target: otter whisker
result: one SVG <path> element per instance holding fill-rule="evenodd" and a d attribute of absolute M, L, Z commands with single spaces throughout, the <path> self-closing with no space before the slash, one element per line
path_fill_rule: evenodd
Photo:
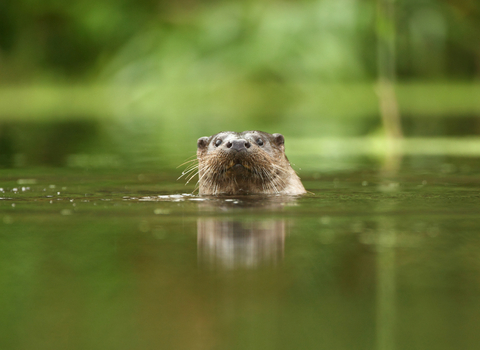
<path fill-rule="evenodd" d="M 195 165 L 190 168 L 183 171 L 180 177 L 177 178 L 177 180 L 181 179 L 182 177 L 187 176 L 192 172 L 193 172 L 198 169 L 198 165 Z"/>
<path fill-rule="evenodd" d="M 288 173 L 288 171 L 277 165 L 273 163 L 271 163 L 270 166 L 271 166 L 276 169 L 276 170 L 281 172 L 284 173 Z"/>
<path fill-rule="evenodd" d="M 199 171 L 196 171 L 195 173 L 188 178 L 185 184 L 185 185 L 189 183 L 195 176 L 199 174 Z"/>
<path fill-rule="evenodd" d="M 280 186 L 277 181 L 274 177 L 270 175 L 270 183 L 272 187 L 272 188 L 278 195 L 279 191 L 278 187 Z"/>
<path fill-rule="evenodd" d="M 177 166 L 176 168 L 178 168 L 184 165 L 189 163 L 196 162 L 199 160 L 195 158 L 195 159 L 188 160 Z"/>
<path fill-rule="evenodd" d="M 196 164 L 192 164 L 185 168 L 186 169 L 182 172 L 185 173 L 191 171 L 191 169 L 199 168 L 198 167 L 198 163 L 194 163 Z"/>
<path fill-rule="evenodd" d="M 272 174 L 268 174 L 270 175 L 270 179 L 272 186 L 277 193 L 280 193 L 279 188 L 283 189 L 285 186 L 285 181 L 281 178 Z"/>
<path fill-rule="evenodd" d="M 273 185 L 277 194 L 280 193 L 278 189 L 279 187 L 283 187 L 278 183 L 278 180 L 277 179 L 273 179 L 272 177 L 272 187 Z"/>

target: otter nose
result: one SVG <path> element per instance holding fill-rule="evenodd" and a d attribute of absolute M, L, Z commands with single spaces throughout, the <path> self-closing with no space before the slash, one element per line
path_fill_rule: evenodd
<path fill-rule="evenodd" d="M 243 139 L 238 139 L 240 140 L 233 140 L 226 143 L 226 147 L 238 151 L 247 150 L 245 149 L 250 148 L 251 144 L 247 141 Z"/>

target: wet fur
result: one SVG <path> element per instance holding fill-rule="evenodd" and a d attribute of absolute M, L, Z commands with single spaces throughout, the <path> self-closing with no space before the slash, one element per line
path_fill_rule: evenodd
<path fill-rule="evenodd" d="M 198 168 L 194 165 L 183 173 L 190 173 L 189 182 L 198 172 L 199 178 L 198 185 L 199 195 L 240 194 L 277 194 L 296 195 L 305 193 L 305 190 L 299 178 L 291 166 L 284 152 L 284 140 L 281 134 L 270 134 L 258 131 L 246 131 L 242 133 L 224 132 L 212 136 L 199 139 L 197 151 Z M 219 139 L 226 140 L 247 140 L 250 144 L 249 148 L 240 152 L 228 150 L 225 146 L 216 147 L 214 143 Z M 260 137 L 264 143 L 261 147 L 256 142 Z"/>

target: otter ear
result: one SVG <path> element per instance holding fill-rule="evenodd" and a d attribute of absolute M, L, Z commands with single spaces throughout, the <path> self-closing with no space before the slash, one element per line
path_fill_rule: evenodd
<path fill-rule="evenodd" d="M 273 135 L 275 144 L 279 146 L 284 145 L 284 136 L 282 134 L 276 133 L 274 134 Z"/>
<path fill-rule="evenodd" d="M 206 148 L 208 144 L 208 137 L 202 137 L 197 140 L 197 148 L 198 150 L 202 150 Z"/>

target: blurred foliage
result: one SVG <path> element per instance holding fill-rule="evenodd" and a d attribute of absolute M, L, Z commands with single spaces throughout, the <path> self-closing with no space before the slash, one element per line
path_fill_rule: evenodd
<path fill-rule="evenodd" d="M 101 1 L 80 0 L 68 3 L 55 0 L 48 0 L 40 2 L 28 0 L 4 0 L 0 5 L 0 46 L 3 66 L 10 69 L 2 69 L 3 80 L 16 81 L 29 81 L 37 79 L 84 79 L 92 76 L 104 60 L 127 41 L 152 15 L 158 3 L 154 1 L 115 1 L 111 0 Z"/>
<path fill-rule="evenodd" d="M 143 58 L 147 64 L 156 59 L 158 64 L 172 69 L 167 76 L 173 77 L 181 71 L 190 79 L 194 79 L 199 69 L 212 78 L 231 74 L 256 80 L 309 79 L 346 79 L 373 78 L 375 74 L 375 0 L 325 0 L 240 2 L 236 1 L 178 1 L 174 2 L 145 0 L 100 1 L 78 0 L 69 3 L 58 1 L 4 0 L 0 5 L 0 59 L 2 82 L 30 81 L 36 79 L 94 79 L 112 60 L 117 64 Z M 474 1 L 403 0 L 397 2 L 398 63 L 400 76 L 405 78 L 436 77 L 469 78 L 478 74 L 480 40 L 476 34 L 480 28 L 480 5 Z M 142 71 L 148 72 L 148 64 Z"/>
<path fill-rule="evenodd" d="M 78 164 L 84 154 L 96 153 L 94 163 L 117 164 L 177 164 L 195 151 L 195 141 L 198 137 L 215 133 L 222 129 L 237 130 L 256 129 L 287 134 L 287 138 L 338 136 L 343 137 L 377 135 L 382 132 L 374 86 L 377 73 L 377 36 L 375 22 L 377 1 L 371 0 L 233 1 L 188 1 L 78 0 L 68 3 L 59 1 L 5 0 L 0 3 L 0 111 L 0 162 L 2 166 Z M 474 83 L 480 72 L 480 7 L 474 1 L 396 0 L 397 73 L 400 83 L 398 87 L 400 109 L 403 115 L 406 135 L 448 135 L 450 126 L 433 127 L 439 121 L 417 122 L 415 116 L 458 116 L 475 118 L 480 107 L 476 101 L 478 86 Z M 478 122 L 468 122 L 465 127 L 455 127 L 456 135 L 478 129 Z M 52 118 L 56 120 L 43 134 L 41 122 Z M 81 127 L 63 128 L 70 123 L 86 123 Z M 56 140 L 49 149 L 45 137 Z M 26 122 L 11 122 L 20 116 Z M 438 85 L 425 85 L 426 80 Z"/>

